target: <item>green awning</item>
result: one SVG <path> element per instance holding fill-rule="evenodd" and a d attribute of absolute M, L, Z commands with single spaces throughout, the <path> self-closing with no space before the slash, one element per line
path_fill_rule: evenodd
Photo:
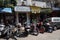
<path fill-rule="evenodd" d="M 41 7 L 31 6 L 30 6 L 32 14 L 33 13 L 40 13 L 41 11 Z"/>
<path fill-rule="evenodd" d="M 50 8 L 43 8 L 42 7 L 41 12 L 46 13 L 51 13 L 52 11 L 52 9 Z"/>

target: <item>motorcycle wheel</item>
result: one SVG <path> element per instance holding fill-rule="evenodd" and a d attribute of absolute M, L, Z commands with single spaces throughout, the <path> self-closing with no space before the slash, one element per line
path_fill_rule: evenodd
<path fill-rule="evenodd" d="M 37 28 L 35 32 L 33 32 L 33 35 L 38 36 L 39 32 Z"/>
<path fill-rule="evenodd" d="M 54 31 L 51 29 L 47 31 L 50 33 L 52 33 Z"/>
<path fill-rule="evenodd" d="M 16 32 L 15 36 L 20 37 L 20 34 Z"/>
<path fill-rule="evenodd" d="M 28 36 L 28 32 L 27 31 L 22 34 L 26 37 Z"/>
<path fill-rule="evenodd" d="M 56 25 L 53 29 L 55 32 L 57 29 Z"/>
<path fill-rule="evenodd" d="M 45 31 L 45 27 L 43 27 L 40 29 L 40 33 L 42 33 L 42 35 Z"/>

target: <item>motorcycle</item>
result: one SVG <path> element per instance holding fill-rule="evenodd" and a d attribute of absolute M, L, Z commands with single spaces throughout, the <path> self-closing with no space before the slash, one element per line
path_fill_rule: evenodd
<path fill-rule="evenodd" d="M 47 30 L 47 32 L 52 33 L 53 31 L 53 27 L 49 24 L 51 23 L 46 23 L 47 28 L 46 26 Z"/>
<path fill-rule="evenodd" d="M 37 28 L 38 28 L 40 33 L 44 33 L 45 32 L 45 28 L 43 24 L 41 23 L 37 23 Z"/>
<path fill-rule="evenodd" d="M 37 27 L 36 26 L 35 27 L 33 23 L 31 26 L 31 31 L 30 31 L 32 35 L 33 35 L 37 36 L 39 33 L 39 31 Z"/>
<path fill-rule="evenodd" d="M 53 29 L 50 25 L 48 28 L 48 32 L 51 33 L 53 32 Z"/>
<path fill-rule="evenodd" d="M 17 40 L 14 36 L 14 34 L 12 30 L 14 29 L 14 26 L 13 25 L 9 25 L 7 26 L 3 24 L 0 24 L 0 38 L 5 38 L 3 39 L 9 40 L 9 38 L 13 38 L 13 39 Z"/>
<path fill-rule="evenodd" d="M 17 37 L 23 37 L 28 36 L 27 32 L 24 26 L 23 26 L 19 23 L 16 28 L 17 29 L 16 32 L 15 32 Z"/>
<path fill-rule="evenodd" d="M 30 26 L 26 26 L 25 29 L 25 30 L 29 35 L 30 33 L 30 29 L 31 31 Z"/>
<path fill-rule="evenodd" d="M 6 26 L 4 34 L 6 34 L 5 39 L 8 40 L 10 39 L 8 38 L 11 38 L 17 40 L 15 37 L 14 33 L 16 33 L 12 30 L 16 27 L 13 25 L 8 24 L 10 25 Z"/>
<path fill-rule="evenodd" d="M 0 24 L 0 37 L 4 37 L 5 34 L 4 33 L 5 25 L 4 24 Z"/>

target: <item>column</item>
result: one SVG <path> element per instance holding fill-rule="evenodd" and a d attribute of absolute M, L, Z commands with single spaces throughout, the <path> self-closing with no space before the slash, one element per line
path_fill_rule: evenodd
<path fill-rule="evenodd" d="M 30 24 L 30 13 L 25 14 L 27 15 L 27 26 L 31 25 Z"/>
<path fill-rule="evenodd" d="M 18 24 L 19 23 L 19 19 L 18 12 L 16 14 L 16 24 Z"/>

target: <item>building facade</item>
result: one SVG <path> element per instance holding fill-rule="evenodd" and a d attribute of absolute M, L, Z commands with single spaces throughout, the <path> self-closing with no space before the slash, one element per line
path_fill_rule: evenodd
<path fill-rule="evenodd" d="M 19 22 L 19 20 L 21 18 L 17 17 L 20 14 L 21 15 L 21 14 L 24 15 L 25 14 L 25 17 L 26 17 L 26 22 L 25 23 L 27 22 L 27 25 L 30 25 L 30 23 L 31 23 L 33 22 L 36 23 L 36 21 L 38 21 L 40 16 L 41 8 L 47 8 L 47 5 L 46 3 L 45 0 L 16 0 L 17 4 L 16 6 L 19 6 L 20 7 L 22 6 L 24 7 L 24 9 L 22 8 L 22 12 L 21 12 L 21 8 L 20 9 L 18 7 L 16 8 L 15 6 L 15 12 L 17 12 L 17 15 L 16 18 L 17 18 L 17 24 Z M 28 12 L 26 11 L 25 13 L 24 10 L 26 10 L 28 7 L 30 8 L 29 10 L 30 10 L 30 12 Z M 25 7 L 27 7 L 25 8 Z M 18 11 L 20 11 L 18 12 Z M 24 19 L 22 18 L 22 19 Z M 31 21 L 33 21 L 31 22 Z M 50 7 L 49 7 L 50 8 Z M 18 9 L 17 8 L 18 8 Z M 19 9 L 19 10 L 18 10 Z M 18 11 L 17 11 L 18 10 Z M 32 16 L 32 17 L 31 17 Z"/>

